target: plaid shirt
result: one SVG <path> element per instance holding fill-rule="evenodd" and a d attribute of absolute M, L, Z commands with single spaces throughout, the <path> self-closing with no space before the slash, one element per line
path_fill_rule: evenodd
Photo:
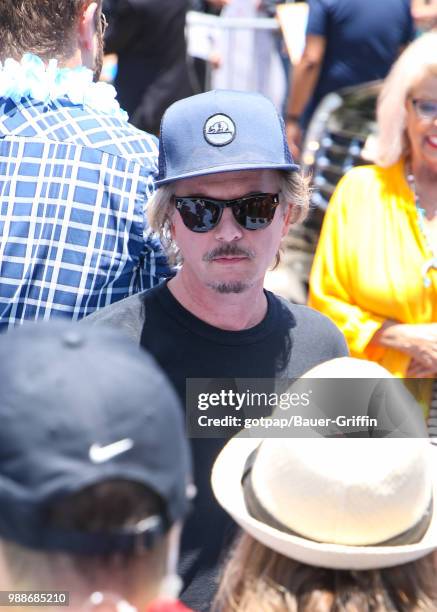
<path fill-rule="evenodd" d="M 156 171 L 157 146 L 155 138 L 139 131 L 118 117 L 97 112 L 87 107 L 72 104 L 67 98 L 46 104 L 24 99 L 17 106 L 10 99 L 0 98 L 0 331 L 29 319 L 46 319 L 63 316 L 72 319 L 79 319 L 108 304 L 155 285 L 170 272 L 158 240 L 151 235 L 145 217 L 145 209 L 153 188 L 153 175 Z"/>

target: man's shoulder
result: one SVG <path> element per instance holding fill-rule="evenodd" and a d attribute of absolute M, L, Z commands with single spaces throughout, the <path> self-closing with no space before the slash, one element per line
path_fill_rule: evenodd
<path fill-rule="evenodd" d="M 365 208 L 375 203 L 370 196 L 375 190 L 384 192 L 388 190 L 393 191 L 403 190 L 403 166 L 402 162 L 398 162 L 393 165 L 388 167 L 382 167 L 374 164 L 370 165 L 357 166 L 349 170 L 340 180 L 336 188 L 336 195 L 343 192 L 345 197 L 348 201 L 346 206 L 350 207 L 355 206 L 358 200 Z M 363 202 L 359 196 L 365 193 L 365 199 Z"/>
<path fill-rule="evenodd" d="M 145 311 L 144 298 L 146 290 L 123 299 L 98 310 L 82 320 L 79 324 L 84 325 L 111 327 L 117 329 L 136 343 L 140 343 L 141 334 L 145 319 Z"/>
<path fill-rule="evenodd" d="M 329 318 L 317 311 L 309 307 L 292 303 L 272 293 L 277 302 L 279 307 L 277 311 L 279 316 L 290 317 L 292 322 L 289 328 L 295 343 L 306 347 L 310 350 L 316 344 L 321 353 L 326 353 L 327 358 L 348 354 L 347 345 L 341 332 Z M 81 321 L 81 324 L 111 327 L 118 329 L 135 342 L 139 343 L 146 316 L 146 302 L 148 298 L 153 300 L 157 293 L 158 287 L 138 293 L 98 310 Z"/>
<path fill-rule="evenodd" d="M 91 148 L 147 167 L 151 171 L 156 172 L 158 145 L 156 137 L 134 127 L 120 114 L 115 115 L 96 110 L 85 105 L 74 104 L 67 99 L 62 99 L 47 105 L 37 101 L 29 100 L 18 104 L 11 110 L 5 106 L 1 108 L 0 131 L 7 136 L 19 135 L 21 137 L 35 138 L 44 141 L 51 141 Z"/>
<path fill-rule="evenodd" d="M 87 145 L 113 155 L 122 157 L 130 161 L 155 166 L 158 152 L 158 142 L 155 136 L 138 129 L 120 117 L 106 114 L 84 107 L 71 112 L 71 116 L 77 127 L 77 135 L 81 143 L 85 139 Z"/>
<path fill-rule="evenodd" d="M 274 294 L 281 306 L 284 310 L 291 313 L 297 324 L 321 327 L 329 329 L 333 329 L 338 331 L 338 329 L 329 318 L 318 311 L 308 306 L 291 302 L 276 294 Z"/>
<path fill-rule="evenodd" d="M 325 315 L 314 309 L 304 305 L 296 304 L 290 302 L 281 297 L 276 296 L 284 312 L 290 313 L 294 321 L 292 332 L 296 342 L 306 345 L 309 348 L 315 344 L 321 351 L 325 349 L 328 353 L 333 351 L 333 357 L 338 354 L 347 355 L 348 351 L 344 336 L 334 323 Z"/>

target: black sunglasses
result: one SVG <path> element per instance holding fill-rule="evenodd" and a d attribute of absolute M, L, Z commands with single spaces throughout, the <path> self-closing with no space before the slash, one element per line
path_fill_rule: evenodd
<path fill-rule="evenodd" d="M 251 230 L 265 229 L 272 221 L 279 202 L 279 194 L 273 194 L 259 193 L 232 200 L 221 200 L 198 196 L 175 197 L 175 204 L 185 226 L 192 231 L 198 233 L 208 232 L 216 227 L 220 221 L 225 208 L 231 208 L 234 218 L 244 229 Z"/>

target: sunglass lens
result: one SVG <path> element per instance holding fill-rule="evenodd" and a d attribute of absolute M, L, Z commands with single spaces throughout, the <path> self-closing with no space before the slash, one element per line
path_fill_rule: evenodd
<path fill-rule="evenodd" d="M 433 117 L 437 116 L 437 102 L 433 101 L 429 101 L 423 100 L 424 101 L 419 101 L 418 108 L 419 108 L 419 112 L 426 117 Z"/>
<path fill-rule="evenodd" d="M 184 198 L 183 202 L 179 200 L 178 209 L 184 224 L 187 228 L 194 232 L 206 232 L 211 230 L 217 224 L 220 217 L 220 207 L 212 202 L 198 198 Z"/>
<path fill-rule="evenodd" d="M 437 116 L 437 100 L 428 100 L 416 99 L 412 101 L 418 115 L 425 120 L 434 120 Z"/>
<path fill-rule="evenodd" d="M 239 205 L 233 206 L 234 216 L 240 225 L 249 230 L 256 230 L 268 226 L 271 222 L 274 216 L 277 204 L 271 195 L 256 196 L 249 197 Z"/>

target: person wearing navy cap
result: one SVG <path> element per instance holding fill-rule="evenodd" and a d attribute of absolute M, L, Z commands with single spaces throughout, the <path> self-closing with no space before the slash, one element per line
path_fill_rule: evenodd
<path fill-rule="evenodd" d="M 0 605 L 38 606 L 79 611 L 97 609 L 115 612 L 189 612 L 176 598 L 180 580 L 176 572 L 180 528 L 190 508 L 193 491 L 190 453 L 178 399 L 165 375 L 152 357 L 112 330 L 82 328 L 70 322 L 27 324 L 1 338 L 0 347 Z"/>
<path fill-rule="evenodd" d="M 348 353 L 343 337 L 327 318 L 308 308 L 291 304 L 263 289 L 265 273 L 278 256 L 281 241 L 292 223 L 304 217 L 308 206 L 308 184 L 292 159 L 286 141 L 283 122 L 272 103 L 260 94 L 231 91 L 211 91 L 176 102 L 165 113 L 161 124 L 158 187 L 149 210 L 151 226 L 161 237 L 171 260 L 178 264 L 176 277 L 152 290 L 102 310 L 84 321 L 118 327 L 152 353 L 166 372 L 184 403 L 191 378 L 216 381 L 292 378 L 298 377 L 316 364 Z M 181 568 L 186 587 L 181 599 L 196 609 L 208 610 L 215 589 L 220 556 L 231 533 L 232 522 L 215 504 L 209 482 L 212 464 L 224 443 L 211 430 L 207 439 L 193 438 L 195 482 L 199 492 L 195 508 L 183 536 Z"/>

